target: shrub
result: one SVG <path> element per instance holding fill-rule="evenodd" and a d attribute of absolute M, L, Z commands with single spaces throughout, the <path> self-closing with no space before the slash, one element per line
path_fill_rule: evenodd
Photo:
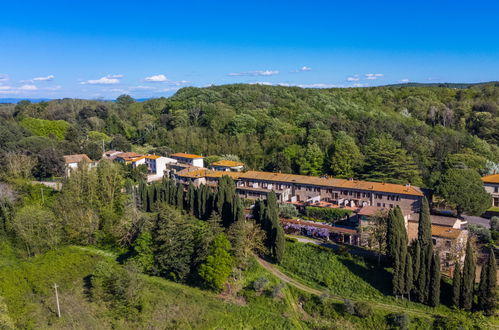
<path fill-rule="evenodd" d="M 259 292 L 263 291 L 265 287 L 268 283 L 268 282 L 267 278 L 263 277 L 261 277 L 257 279 L 253 282 L 253 287 L 255 291 Z"/>
<path fill-rule="evenodd" d="M 499 231 L 499 217 L 495 216 L 490 219 L 490 224 L 491 230 L 495 231 Z"/>
<path fill-rule="evenodd" d="M 130 318 L 141 310 L 141 292 L 142 290 L 140 282 L 135 272 L 130 270 L 103 262 L 97 264 L 95 273 L 91 277 L 91 296 L 93 300 L 106 302 L 112 306 L 121 315 Z"/>
<path fill-rule="evenodd" d="M 330 222 L 338 221 L 347 217 L 351 215 L 353 211 L 344 209 L 336 208 L 328 208 L 310 207 L 306 207 L 305 212 L 306 216 L 327 221 L 332 221 Z"/>
<path fill-rule="evenodd" d="M 298 211 L 294 205 L 286 203 L 287 204 L 279 204 L 279 213 L 280 217 L 292 219 L 290 218 L 294 218 L 298 216 Z"/>
<path fill-rule="evenodd" d="M 27 117 L 20 122 L 20 125 L 30 131 L 35 135 L 40 136 L 50 137 L 51 135 L 55 137 L 59 140 L 63 140 L 70 125 L 69 123 L 63 120 L 47 120 Z"/>
<path fill-rule="evenodd" d="M 282 289 L 284 288 L 284 284 L 282 283 L 280 283 L 275 286 L 274 287 L 272 293 L 272 297 L 275 298 L 282 298 L 283 296 Z"/>
<path fill-rule="evenodd" d="M 471 234 L 475 235 L 481 243 L 486 243 L 490 242 L 491 238 L 491 233 L 489 229 L 481 225 L 473 224 L 469 224 L 468 226 L 468 230 L 469 230 Z"/>
<path fill-rule="evenodd" d="M 405 313 L 392 313 L 394 314 L 390 314 L 387 316 L 387 320 L 388 324 L 397 329 L 405 330 L 409 328 L 410 320 L 409 316 Z"/>
<path fill-rule="evenodd" d="M 369 317 L 373 315 L 373 311 L 372 307 L 368 303 L 362 302 L 358 302 L 354 304 L 355 315 L 356 315 L 361 318 L 365 318 Z"/>
<path fill-rule="evenodd" d="M 343 245 L 339 245 L 337 252 L 338 255 L 345 256 L 349 254 L 349 248 L 347 246 Z"/>
<path fill-rule="evenodd" d="M 351 315 L 355 315 L 355 305 L 351 300 L 347 299 L 344 300 L 343 308 L 343 312 Z"/>

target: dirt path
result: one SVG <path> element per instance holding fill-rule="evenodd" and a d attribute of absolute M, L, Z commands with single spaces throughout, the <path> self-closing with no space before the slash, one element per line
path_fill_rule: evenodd
<path fill-rule="evenodd" d="M 321 291 L 314 289 L 303 284 L 290 277 L 283 273 L 268 262 L 260 258 L 257 258 L 257 260 L 260 264 L 263 267 L 268 271 L 283 281 L 290 284 L 303 291 L 313 294 L 317 295 L 321 295 L 322 293 Z"/>

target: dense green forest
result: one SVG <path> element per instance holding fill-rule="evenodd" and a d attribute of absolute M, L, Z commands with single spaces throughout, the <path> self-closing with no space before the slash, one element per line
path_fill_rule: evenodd
<path fill-rule="evenodd" d="M 460 89 L 441 87 L 388 87 L 337 89 L 305 89 L 294 87 L 249 85 L 228 85 L 205 88 L 183 88 L 170 98 L 161 98 L 138 102 L 127 96 L 121 96 L 114 102 L 66 99 L 32 104 L 26 101 L 0 107 L 0 150 L 34 156 L 32 173 L 39 177 L 57 175 L 61 168 L 49 161 L 59 154 L 86 153 L 92 158 L 99 159 L 103 147 L 166 154 L 172 151 L 179 151 L 211 155 L 235 154 L 250 168 L 318 175 L 322 174 L 415 184 L 433 189 L 444 171 L 450 167 L 471 168 L 481 175 L 499 170 L 499 87 L 497 82 Z"/>

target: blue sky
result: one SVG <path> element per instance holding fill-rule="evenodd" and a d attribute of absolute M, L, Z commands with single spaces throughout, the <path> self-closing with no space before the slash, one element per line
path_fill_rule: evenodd
<path fill-rule="evenodd" d="M 170 95 L 183 86 L 207 86 L 212 84 L 253 83 L 292 85 L 307 87 L 334 87 L 374 86 L 408 81 L 417 82 L 474 82 L 499 80 L 499 1 L 450 1 L 444 0 L 422 1 L 259 1 L 102 1 L 85 0 L 60 1 L 4 0 L 0 5 L 0 97 L 48 97 L 114 98 L 124 92 L 138 98 Z"/>

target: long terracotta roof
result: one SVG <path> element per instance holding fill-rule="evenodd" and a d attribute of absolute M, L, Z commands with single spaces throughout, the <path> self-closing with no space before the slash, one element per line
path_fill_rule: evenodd
<path fill-rule="evenodd" d="M 192 159 L 194 159 L 205 158 L 202 156 L 193 154 L 181 153 L 176 153 L 169 156 L 173 157 L 186 158 Z"/>
<path fill-rule="evenodd" d="M 490 175 L 482 177 L 482 181 L 486 183 L 492 183 L 499 184 L 499 174 L 492 174 L 494 175 Z"/>
<path fill-rule="evenodd" d="M 245 163 L 235 161 L 227 160 L 219 160 L 221 161 L 214 162 L 210 165 L 213 166 L 231 167 L 237 167 L 245 165 L 243 164 Z"/>
<path fill-rule="evenodd" d="M 298 184 L 340 188 L 379 192 L 385 192 L 389 193 L 422 196 L 423 194 L 418 187 L 413 186 L 387 183 L 352 180 L 311 176 L 288 174 L 268 172 L 250 171 L 244 173 L 239 177 L 242 179 L 258 180 L 269 181 L 273 181 Z"/>

